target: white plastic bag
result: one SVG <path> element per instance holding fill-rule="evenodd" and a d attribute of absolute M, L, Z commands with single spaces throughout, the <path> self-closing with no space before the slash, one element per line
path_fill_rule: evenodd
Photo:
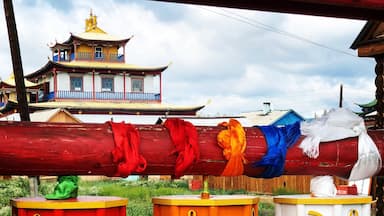
<path fill-rule="evenodd" d="M 351 181 L 360 180 L 371 177 L 381 170 L 382 162 L 380 154 L 376 146 L 373 141 L 369 136 L 365 130 L 359 135 L 358 142 L 358 161 L 354 165 L 351 171 L 349 179 Z"/>
<path fill-rule="evenodd" d="M 318 119 L 308 122 L 301 122 L 301 134 L 307 137 L 301 142 L 300 147 L 307 156 L 311 158 L 317 158 L 319 154 L 319 143 L 324 142 L 338 140 L 350 137 L 354 137 L 359 135 L 360 131 L 354 128 L 358 127 L 363 120 L 358 116 L 346 109 L 342 108 L 338 109 L 334 109 L 330 110 L 327 114 Z"/>
<path fill-rule="evenodd" d="M 301 122 L 301 134 L 306 136 L 301 143 L 300 147 L 307 156 L 311 158 L 317 158 L 319 155 L 319 146 L 320 142 L 332 141 L 352 137 L 359 136 L 358 141 L 358 159 L 353 168 L 350 175 L 349 180 L 358 180 L 371 177 L 382 168 L 382 162 L 380 154 L 372 139 L 368 136 L 363 119 L 347 109 L 343 108 L 333 109 L 321 118 L 310 122 Z"/>
<path fill-rule="evenodd" d="M 334 184 L 333 177 L 329 176 L 318 176 L 311 178 L 310 185 L 310 191 L 312 196 L 317 197 L 329 197 L 336 196 L 337 190 Z"/>

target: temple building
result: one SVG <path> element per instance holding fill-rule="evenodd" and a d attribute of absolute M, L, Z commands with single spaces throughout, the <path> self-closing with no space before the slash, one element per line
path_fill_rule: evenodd
<path fill-rule="evenodd" d="M 162 103 L 162 74 L 170 65 L 152 67 L 127 64 L 125 56 L 125 47 L 132 37 L 121 38 L 109 34 L 97 26 L 97 17 L 91 13 L 89 18 L 85 22 L 85 32 L 78 34 L 71 33 L 70 37 L 64 42 L 56 42 L 50 46 L 52 53 L 51 59 L 39 69 L 25 76 L 27 80 L 39 86 L 38 93 L 35 92 L 34 100 L 30 100 L 29 107 L 31 112 L 38 110 L 59 108 L 63 108 L 74 114 L 118 114 L 141 115 L 194 115 L 205 106 L 175 106 Z M 14 97 L 12 101 L 8 99 L 6 105 L 1 109 L 3 114 L 10 111 L 15 112 L 17 102 Z"/>
<path fill-rule="evenodd" d="M 12 72 L 12 74 L 8 79 L 0 81 L 0 104 L 1 106 L 5 105 L 9 101 L 17 101 L 16 86 L 15 79 Z M 38 102 L 38 98 L 40 87 L 41 86 L 37 84 L 24 79 L 24 83 L 26 91 L 27 101 L 30 102 Z"/>

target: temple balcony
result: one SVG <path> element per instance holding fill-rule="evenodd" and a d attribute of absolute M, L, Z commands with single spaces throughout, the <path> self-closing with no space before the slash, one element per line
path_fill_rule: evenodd
<path fill-rule="evenodd" d="M 160 93 L 150 93 L 130 92 L 126 92 L 124 95 L 124 92 L 103 92 L 81 91 L 57 91 L 55 96 L 54 92 L 50 92 L 47 96 L 47 100 L 64 99 L 87 100 L 99 100 L 120 101 L 141 102 L 160 102 Z"/>
<path fill-rule="evenodd" d="M 54 55 L 53 57 L 53 61 L 56 62 L 68 62 L 74 60 L 90 61 L 113 62 L 124 62 L 124 55 L 120 54 L 113 54 L 97 56 L 95 55 L 91 52 L 78 52 L 76 58 L 75 57 L 74 53 L 70 53 L 72 54 L 68 57 L 69 56 L 64 56 Z"/>

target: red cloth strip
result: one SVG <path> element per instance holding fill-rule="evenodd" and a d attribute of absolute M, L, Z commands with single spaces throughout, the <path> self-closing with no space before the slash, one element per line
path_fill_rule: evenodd
<path fill-rule="evenodd" d="M 176 148 L 176 152 L 178 155 L 176 160 L 175 171 L 175 177 L 178 178 L 182 176 L 186 170 L 192 166 L 194 162 L 198 161 L 200 157 L 200 153 L 198 143 L 198 136 L 197 131 L 193 124 L 184 120 L 176 118 L 167 119 L 164 123 L 164 125 L 168 130 L 171 137 L 172 141 Z"/>
<path fill-rule="evenodd" d="M 109 122 L 111 126 L 114 136 L 115 148 L 112 152 L 113 162 L 118 163 L 118 167 L 115 176 L 126 177 L 130 175 L 133 172 L 139 173 L 145 170 L 147 163 L 144 157 L 140 155 L 139 150 L 140 138 L 137 129 L 130 124 Z"/>

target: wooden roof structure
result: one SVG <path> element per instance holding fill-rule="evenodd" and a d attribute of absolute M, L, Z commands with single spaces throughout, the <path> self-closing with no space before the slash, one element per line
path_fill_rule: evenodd
<path fill-rule="evenodd" d="M 378 21 L 373 21 L 371 20 L 366 23 L 350 47 L 352 49 L 357 49 L 359 58 L 360 57 L 374 57 L 375 55 L 379 55 L 384 53 L 384 22 Z"/>
<path fill-rule="evenodd" d="M 384 20 L 384 1 L 380 0 L 273 0 L 275 1 L 267 0 L 259 0 L 255 1 L 243 0 L 156 0 L 159 1 L 181 3 L 204 5 L 223 7 L 227 7 L 245 9 L 258 10 L 276 12 L 301 14 L 332 17 L 356 19 L 371 20 Z"/>
<path fill-rule="evenodd" d="M 61 43 L 57 43 L 52 46 L 59 45 L 65 46 L 73 44 L 74 41 L 80 41 L 88 43 L 93 42 L 100 42 L 124 46 L 132 37 L 132 36 L 128 38 L 122 38 L 109 34 L 97 26 L 97 16 L 92 13 L 92 11 L 90 12 L 90 16 L 86 21 L 85 30 L 84 32 L 79 34 L 73 34 L 72 32 L 70 36 L 65 42 Z"/>
<path fill-rule="evenodd" d="M 15 78 L 13 74 L 12 72 L 12 74 L 9 78 L 5 80 L 1 80 L 0 83 L 0 87 L 5 88 L 3 87 L 15 88 L 16 86 Z M 35 88 L 39 89 L 40 85 L 36 83 L 30 82 L 29 80 L 25 79 L 24 78 L 24 83 L 26 88 Z"/>
<path fill-rule="evenodd" d="M 121 73 L 121 71 L 130 72 L 128 73 L 141 75 L 146 74 L 159 74 L 168 68 L 169 64 L 165 66 L 154 67 L 140 66 L 135 65 L 116 62 L 93 62 L 85 61 L 87 62 L 82 61 L 60 62 L 56 62 L 49 60 L 46 64 L 39 69 L 29 74 L 25 75 L 26 78 L 31 79 L 36 79 L 41 76 L 52 71 L 53 68 L 59 69 L 63 71 L 76 72 L 88 72 L 93 70 L 97 71 L 105 72 L 106 70 L 113 73 Z"/>
<path fill-rule="evenodd" d="M 38 111 L 35 112 L 30 114 L 31 122 L 55 122 L 60 123 L 58 122 L 65 123 L 82 123 L 82 121 L 76 117 L 66 110 L 61 108 L 57 108 L 55 109 L 50 109 Z M 1 118 L 0 117 L 0 121 L 20 121 L 20 117 L 19 113 L 15 113 L 8 115 Z"/>
<path fill-rule="evenodd" d="M 205 105 L 195 106 L 180 106 L 157 103 L 134 103 L 99 101 L 48 101 L 50 102 L 30 103 L 29 106 L 29 111 L 34 112 L 40 110 L 61 108 L 65 109 L 71 113 L 76 114 L 106 114 L 143 115 L 178 115 L 193 116 L 197 114 L 195 113 L 205 107 Z M 17 110 L 18 102 L 9 100 L 5 106 L 0 110 L 3 114 L 8 113 L 14 110 Z"/>

